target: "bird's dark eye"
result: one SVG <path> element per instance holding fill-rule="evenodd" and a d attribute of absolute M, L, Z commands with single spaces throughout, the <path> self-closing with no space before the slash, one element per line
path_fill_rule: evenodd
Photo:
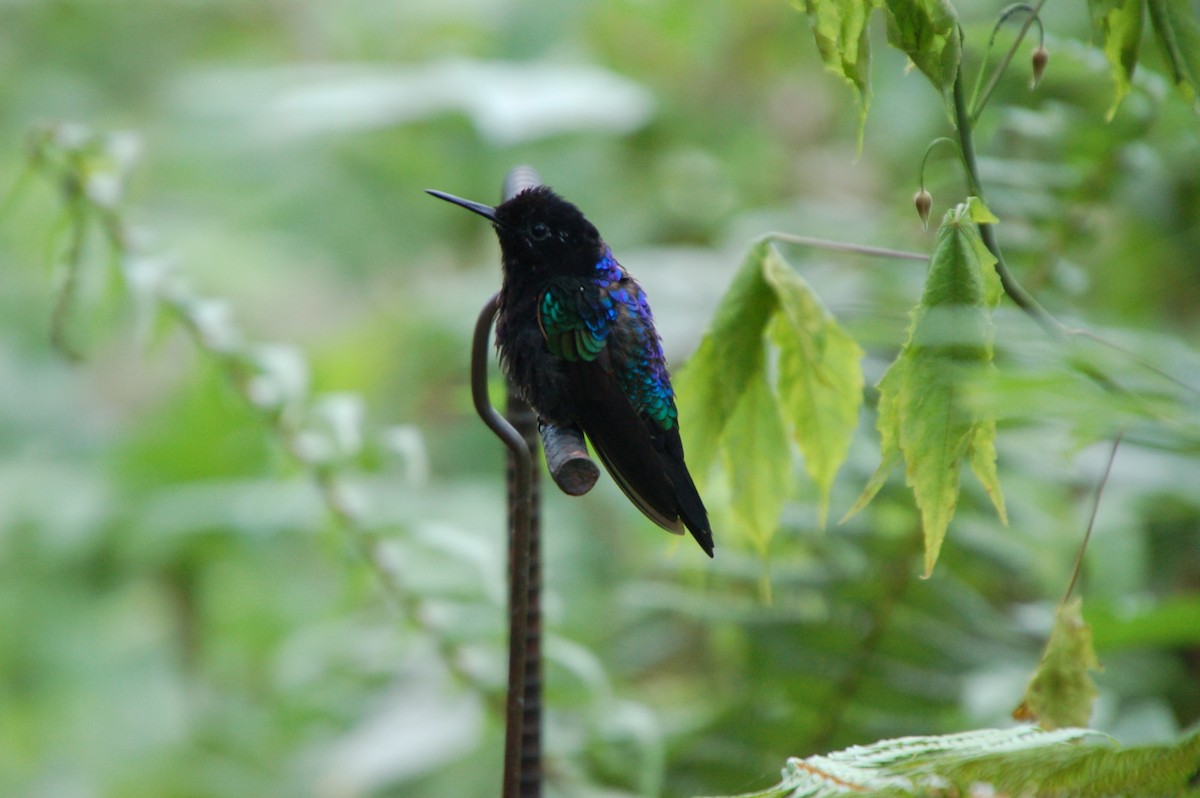
<path fill-rule="evenodd" d="M 550 228 L 544 223 L 539 222 L 532 225 L 530 229 L 530 235 L 533 240 L 538 241 L 543 241 L 550 237 L 551 233 Z"/>

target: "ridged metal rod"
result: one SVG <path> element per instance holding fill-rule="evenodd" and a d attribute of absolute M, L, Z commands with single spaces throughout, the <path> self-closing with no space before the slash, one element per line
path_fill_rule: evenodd
<path fill-rule="evenodd" d="M 506 412 L 503 418 L 490 403 L 487 391 L 488 338 L 499 308 L 500 294 L 495 294 L 487 301 L 476 323 L 471 360 L 472 395 L 478 414 L 507 447 L 506 474 L 508 493 L 509 605 L 509 669 L 506 702 L 506 728 L 502 798 L 540 798 L 542 791 L 541 740 L 542 736 L 541 575 L 540 484 L 533 465 L 540 436 L 549 471 L 559 488 L 570 495 L 578 496 L 590 491 L 599 477 L 599 468 L 589 457 L 582 432 L 576 426 L 541 423 L 511 382 L 507 382 Z M 521 191 L 541 184 L 534 169 L 523 165 L 510 171 L 504 181 L 503 200 L 508 200 Z"/>
<path fill-rule="evenodd" d="M 508 447 L 509 523 L 509 664 L 506 703 L 506 727 L 502 797 L 521 798 L 523 738 L 528 627 L 529 562 L 532 503 L 533 456 L 525 437 L 491 405 L 488 396 L 487 368 L 490 331 L 499 305 L 499 295 L 495 294 L 485 304 L 476 323 L 473 339 L 471 363 L 471 388 L 475 408 L 484 422 Z"/>
<path fill-rule="evenodd" d="M 527 575 L 524 632 L 522 636 L 524 651 L 521 695 L 523 708 L 520 738 L 520 761 L 519 798 L 542 798 L 542 699 L 543 695 L 541 643 L 542 621 L 540 604 L 541 580 L 540 480 L 535 469 L 529 475 L 529 515 L 528 544 L 522 556 L 515 545 L 510 548 L 510 571 L 520 567 L 523 559 Z M 506 381 L 506 416 L 522 437 L 532 458 L 536 453 L 538 424 L 534 412 L 522 398 L 511 381 Z M 521 191 L 539 185 L 541 181 L 535 170 L 527 166 L 517 166 L 506 175 L 502 190 L 502 200 L 507 201 Z M 509 475 L 510 501 L 516 488 L 514 469 L 521 467 L 518 461 L 509 457 Z M 570 458 L 557 457 L 564 464 L 558 469 L 551 469 L 552 476 L 561 487 L 559 472 L 568 473 Z M 544 445 L 548 463 L 558 447 Z M 517 629 L 512 629 L 512 639 L 517 639 Z"/>

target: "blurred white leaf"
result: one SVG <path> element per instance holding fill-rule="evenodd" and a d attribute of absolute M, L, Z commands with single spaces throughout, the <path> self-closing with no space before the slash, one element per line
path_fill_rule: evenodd
<path fill-rule="evenodd" d="M 136 250 L 121 259 L 121 267 L 123 278 L 132 298 L 135 312 L 136 339 L 144 343 L 150 339 L 156 312 L 161 300 L 182 295 L 183 288 L 180 277 L 176 270 L 177 263 L 174 258 L 136 254 Z"/>
<path fill-rule="evenodd" d="M 67 122 L 53 126 L 53 140 L 55 145 L 64 150 L 71 151 L 77 150 L 83 147 L 92 140 L 93 132 L 91 128 L 81 123 Z"/>
<path fill-rule="evenodd" d="M 336 455 L 335 445 L 329 435 L 325 432 L 313 430 L 301 430 L 292 436 L 290 446 L 291 453 L 302 462 L 309 464 L 322 464 L 331 461 Z"/>
<path fill-rule="evenodd" d="M 86 196 L 96 205 L 105 208 L 111 208 L 116 206 L 120 200 L 123 188 L 123 183 L 120 175 L 110 167 L 88 172 L 85 187 Z"/>
<path fill-rule="evenodd" d="M 360 395 L 348 392 L 324 394 L 314 403 L 313 415 L 325 425 L 340 456 L 345 457 L 352 457 L 359 453 L 363 444 L 363 430 L 366 414 L 365 405 Z"/>
<path fill-rule="evenodd" d="M 142 255 L 134 253 L 124 258 L 121 263 L 124 278 L 131 293 L 139 300 L 156 298 L 177 265 L 173 259 L 157 256 Z"/>
<path fill-rule="evenodd" d="M 67 549 L 94 544 L 95 539 L 103 533 L 103 524 L 113 509 L 109 486 L 96 474 L 73 463 L 48 461 L 36 456 L 20 456 L 0 463 L 0 543 L 6 542 L 8 532 L 24 524 L 38 525 L 42 544 Z"/>
<path fill-rule="evenodd" d="M 343 477 L 334 480 L 327 489 L 327 499 L 343 517 L 350 519 L 360 519 L 369 505 L 369 496 L 362 486 Z"/>
<path fill-rule="evenodd" d="M 272 408 L 290 404 L 300 400 L 306 395 L 309 385 L 309 374 L 308 365 L 301 351 L 293 346 L 278 344 L 262 344 L 254 347 L 250 355 L 260 371 L 248 384 L 247 391 L 250 400 L 261 408 Z"/>
<path fill-rule="evenodd" d="M 197 298 L 189 302 L 184 308 L 191 323 L 197 331 L 204 347 L 217 353 L 226 353 L 235 349 L 240 341 L 240 336 L 234 322 L 232 309 L 229 303 L 220 299 Z"/>
<path fill-rule="evenodd" d="M 426 518 L 411 531 L 411 539 L 432 550 L 443 553 L 462 570 L 470 568 L 474 579 L 485 595 L 497 602 L 503 601 L 507 593 L 502 569 L 496 567 L 496 551 L 490 540 L 477 534 L 475 530 L 438 519 Z"/>
<path fill-rule="evenodd" d="M 240 533 L 260 536 L 316 528 L 322 521 L 326 511 L 309 479 L 297 478 L 286 482 L 272 479 L 209 480 L 158 490 L 146 503 L 138 518 L 139 527 L 155 530 L 158 535 L 184 535 L 208 532 L 214 529 L 229 529 Z"/>
<path fill-rule="evenodd" d="M 128 130 L 114 132 L 107 136 L 105 142 L 105 152 L 111 160 L 118 174 L 122 177 L 126 176 L 132 168 L 136 166 L 141 158 L 144 147 L 142 137 L 135 131 Z"/>
<path fill-rule="evenodd" d="M 381 435 L 381 442 L 386 449 L 400 456 L 405 464 L 405 479 L 410 487 L 418 487 L 428 482 L 430 469 L 428 450 L 419 428 L 414 425 L 395 425 L 384 430 Z"/>
<path fill-rule="evenodd" d="M 450 685 L 445 675 L 426 667 L 414 673 L 412 668 L 401 674 L 396 686 L 359 725 L 323 752 L 315 794 L 324 798 L 347 798 L 377 793 L 381 788 L 432 770 L 476 748 L 482 735 L 484 715 L 480 697 Z"/>
<path fill-rule="evenodd" d="M 612 698 L 612 688 L 602 663 L 593 651 L 569 639 L 552 634 L 546 634 L 544 645 L 546 662 L 561 667 L 575 678 L 591 692 L 607 699 Z"/>
<path fill-rule="evenodd" d="M 269 140 L 402 125 L 453 111 L 468 114 L 482 136 L 499 144 L 512 144 L 572 131 L 630 132 L 647 124 L 654 112 L 654 98 L 644 86 L 596 66 L 538 62 L 524 63 L 454 59 L 408 68 L 381 68 L 373 65 L 330 64 L 270 70 L 210 72 L 185 82 L 180 93 L 193 108 L 204 113 L 249 117 L 250 128 Z"/>

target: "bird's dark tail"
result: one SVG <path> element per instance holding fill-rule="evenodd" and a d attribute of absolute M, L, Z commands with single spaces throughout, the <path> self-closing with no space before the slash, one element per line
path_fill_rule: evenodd
<path fill-rule="evenodd" d="M 675 534 L 683 534 L 686 528 L 705 552 L 712 558 L 714 545 L 705 508 L 685 464 L 678 428 L 665 429 L 638 414 L 608 372 L 580 364 L 572 370 L 572 397 L 578 413 L 578 422 L 613 479 L 635 506 L 651 520 L 664 529 Z"/>
<path fill-rule="evenodd" d="M 673 429 L 667 437 L 665 449 L 660 455 L 660 460 L 674 487 L 679 509 L 679 515 L 685 526 L 709 557 L 713 557 L 714 543 L 706 509 L 684 461 L 683 450 L 677 429 Z"/>
<path fill-rule="evenodd" d="M 683 534 L 685 527 L 709 557 L 713 557 L 714 544 L 706 510 L 684 461 L 682 448 L 677 429 L 669 430 L 658 440 L 649 436 L 635 442 L 628 433 L 612 435 L 613 426 L 589 425 L 585 422 L 584 429 L 597 454 L 616 483 L 635 506 L 651 520 L 664 529 L 675 534 Z"/>

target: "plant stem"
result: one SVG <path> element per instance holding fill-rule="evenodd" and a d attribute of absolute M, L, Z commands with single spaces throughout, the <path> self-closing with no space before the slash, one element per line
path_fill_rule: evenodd
<path fill-rule="evenodd" d="M 919 173 L 919 184 L 920 188 L 924 189 L 924 173 L 928 159 L 931 153 L 936 146 L 941 143 L 948 143 L 958 150 L 958 143 L 948 137 L 943 136 L 934 139 L 927 147 L 922 158 Z M 961 161 L 961 152 L 959 155 Z"/>
<path fill-rule="evenodd" d="M 929 256 L 925 254 L 856 244 L 778 232 L 771 232 L 763 237 L 769 240 L 780 243 L 839 251 L 851 252 L 878 257 L 924 261 L 929 261 Z"/>
<path fill-rule="evenodd" d="M 982 223 L 979 228 L 982 241 L 996 259 L 995 267 L 1005 292 L 1013 302 L 1035 321 L 1055 339 L 1060 340 L 1066 336 L 1066 328 L 1037 302 L 1020 284 L 1008 269 L 995 235 L 995 225 Z M 963 87 L 963 75 L 960 67 L 953 86 L 954 111 L 961 153 L 970 193 L 986 203 L 982 188 L 973 138 L 973 122 L 968 110 Z"/>
<path fill-rule="evenodd" d="M 972 98 L 972 106 L 969 118 L 972 123 L 977 120 L 987 102 L 1016 53 L 1025 36 L 1035 21 L 1039 21 L 1039 13 L 1047 0 L 1039 0 L 1029 12 L 1013 43 L 993 72 L 987 84 L 978 98 Z"/>
<path fill-rule="evenodd" d="M 1096 488 L 1093 504 L 1083 540 L 1080 546 L 1072 572 L 1071 579 L 1059 607 L 1064 606 L 1070 598 L 1082 569 L 1084 556 L 1092 534 L 1102 495 L 1110 475 L 1116 455 L 1124 434 L 1124 429 L 1115 435 L 1104 471 Z"/>
<path fill-rule="evenodd" d="M 1067 341 L 1074 338 L 1073 331 L 1059 321 L 1044 308 L 1020 284 L 1008 269 L 995 234 L 995 224 L 980 224 L 979 228 L 981 240 L 996 260 L 995 267 L 1005 293 L 1017 306 L 1036 322 L 1056 341 Z M 960 149 L 967 179 L 969 192 L 986 204 L 979 172 L 973 137 L 973 121 L 969 114 L 963 88 L 963 76 L 960 64 L 953 87 L 955 121 L 959 137 Z M 1106 390 L 1125 394 L 1129 393 L 1112 379 L 1098 369 L 1086 363 L 1080 363 L 1075 366 L 1083 374 Z M 1035 11 L 1041 8 L 1040 2 Z"/>
<path fill-rule="evenodd" d="M 66 272 L 54 304 L 51 320 L 50 339 L 51 345 L 70 361 L 77 362 L 82 360 L 82 356 L 68 340 L 67 325 L 78 291 L 80 275 L 83 268 L 84 252 L 87 236 L 88 213 L 86 204 L 81 195 L 72 187 L 68 201 L 69 231 L 70 238 L 64 261 Z"/>

